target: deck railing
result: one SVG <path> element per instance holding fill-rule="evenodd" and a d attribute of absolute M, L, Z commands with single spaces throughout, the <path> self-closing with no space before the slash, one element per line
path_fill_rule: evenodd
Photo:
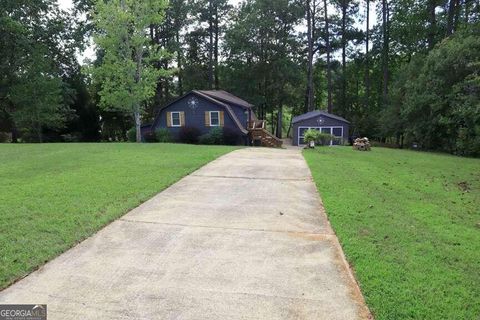
<path fill-rule="evenodd" d="M 258 141 L 262 146 L 271 147 L 281 147 L 283 142 L 265 129 L 265 120 L 253 120 L 248 122 L 248 127 L 249 135 L 250 139 L 253 144 Z"/>

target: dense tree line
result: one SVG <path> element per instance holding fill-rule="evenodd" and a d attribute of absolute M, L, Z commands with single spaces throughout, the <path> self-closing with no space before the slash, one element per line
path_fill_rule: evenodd
<path fill-rule="evenodd" d="M 145 2 L 133 0 L 75 0 L 72 12 L 61 11 L 54 0 L 5 0 L 0 3 L 0 132 L 8 132 L 14 141 L 88 141 L 125 139 L 127 129 L 151 121 L 159 107 L 192 89 L 224 89 L 255 103 L 258 117 L 268 120 L 269 128 L 279 137 L 288 133 L 291 116 L 316 109 L 324 109 L 349 119 L 352 123 L 351 136 L 365 135 L 388 144 L 444 151 L 465 155 L 480 155 L 480 3 L 476 0 L 246 0 L 235 5 L 226 0 L 178 0 Z M 95 39 L 97 54 L 89 66 L 80 66 L 75 55 L 91 37 Z"/>

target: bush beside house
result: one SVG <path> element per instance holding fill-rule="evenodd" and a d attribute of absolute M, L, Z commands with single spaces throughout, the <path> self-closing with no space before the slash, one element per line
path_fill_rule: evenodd
<path fill-rule="evenodd" d="M 307 145 L 309 145 L 312 141 L 317 145 L 325 146 L 326 145 L 330 145 L 331 140 L 338 140 L 338 138 L 330 134 L 324 133 L 322 133 L 318 130 L 313 129 L 309 129 L 305 132 L 304 136 L 304 140 Z"/>
<path fill-rule="evenodd" d="M 156 142 L 166 143 L 173 142 L 177 142 L 189 144 L 216 145 L 237 145 L 243 142 L 242 137 L 238 133 L 238 132 L 229 128 L 221 127 L 212 127 L 208 133 L 201 135 L 201 131 L 197 127 L 191 126 L 182 127 L 179 133 L 178 141 L 175 141 L 171 135 L 169 130 L 165 128 L 161 128 L 153 132 L 144 133 L 144 141 L 149 143 Z M 127 131 L 127 140 L 130 142 L 136 142 L 136 132 L 135 128 L 132 128 Z"/>
<path fill-rule="evenodd" d="M 184 126 L 186 127 L 182 127 L 179 133 L 179 141 L 183 143 L 193 144 L 197 144 L 198 143 L 200 138 L 201 132 L 197 127 L 189 126 Z"/>
<path fill-rule="evenodd" d="M 172 142 L 172 138 L 168 129 L 165 128 L 161 128 L 155 131 L 155 133 L 156 141 L 159 142 L 165 143 Z"/>

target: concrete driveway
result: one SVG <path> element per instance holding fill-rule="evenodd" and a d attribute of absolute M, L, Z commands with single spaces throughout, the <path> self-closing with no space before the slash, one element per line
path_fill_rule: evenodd
<path fill-rule="evenodd" d="M 345 262 L 342 251 L 326 217 L 308 168 L 299 150 L 286 150 L 259 148 L 249 148 L 235 151 L 214 161 L 180 181 L 25 278 L 0 293 L 0 303 L 48 303 L 48 319 L 285 319 L 361 319 L 369 316 L 360 292 Z"/>

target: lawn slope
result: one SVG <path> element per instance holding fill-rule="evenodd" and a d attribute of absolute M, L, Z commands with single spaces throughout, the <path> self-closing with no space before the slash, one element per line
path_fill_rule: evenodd
<path fill-rule="evenodd" d="M 26 145 L 0 144 L 0 289 L 59 254 L 157 193 L 189 173 L 219 156 L 234 149 L 233 147 L 199 146 L 172 144 L 142 144 L 113 143 L 109 144 L 48 144 Z"/>
<path fill-rule="evenodd" d="M 310 167 L 330 220 L 355 271 L 368 305 L 377 319 L 480 319 L 480 160 L 431 153 L 375 148 L 370 152 L 354 151 L 347 147 L 327 147 L 303 151 Z"/>

